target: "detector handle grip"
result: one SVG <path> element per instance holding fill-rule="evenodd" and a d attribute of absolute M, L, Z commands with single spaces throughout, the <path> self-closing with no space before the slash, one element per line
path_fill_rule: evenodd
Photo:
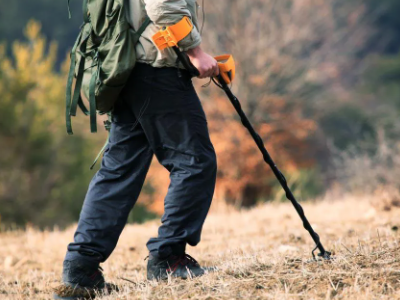
<path fill-rule="evenodd" d="M 235 76 L 235 63 L 232 55 L 226 54 L 227 55 L 222 55 L 215 57 L 218 63 L 219 71 L 220 69 L 220 74 L 216 77 L 218 81 L 222 81 L 229 85 L 233 80 Z M 178 58 L 186 70 L 189 71 L 192 76 L 197 77 L 201 74 L 196 67 L 192 64 L 187 54 L 183 52 L 177 47 L 172 47 Z"/>
<path fill-rule="evenodd" d="M 172 48 L 176 54 L 179 60 L 187 71 L 189 71 L 192 76 L 196 77 L 200 76 L 200 72 L 198 70 L 191 62 L 187 54 L 181 51 L 180 50 L 178 47 L 172 47 Z"/>

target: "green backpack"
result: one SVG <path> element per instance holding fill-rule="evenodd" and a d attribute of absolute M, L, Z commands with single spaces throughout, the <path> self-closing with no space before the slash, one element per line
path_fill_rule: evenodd
<path fill-rule="evenodd" d="M 71 116 L 76 116 L 78 105 L 85 115 L 90 115 L 90 124 L 91 132 L 97 132 L 97 125 L 96 118 L 97 114 L 108 114 L 112 111 L 114 104 L 127 81 L 136 61 L 135 47 L 141 35 L 150 22 L 148 16 L 136 33 L 128 23 L 124 0 L 83 0 L 84 21 L 80 32 L 71 52 L 71 63 L 68 77 L 66 93 L 66 125 L 68 134 L 73 134 L 71 122 Z M 89 109 L 87 109 L 82 99 L 82 94 L 89 102 Z M 72 86 L 74 77 L 76 78 L 74 91 L 72 94 Z M 109 130 L 109 122 L 105 122 L 107 130 Z"/>

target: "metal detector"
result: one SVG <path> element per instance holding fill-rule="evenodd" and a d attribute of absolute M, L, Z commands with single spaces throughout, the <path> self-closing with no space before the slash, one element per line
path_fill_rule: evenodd
<path fill-rule="evenodd" d="M 222 55 L 216 57 L 220 70 L 220 75 L 212 79 L 215 84 L 224 91 L 240 117 L 242 123 L 248 130 L 263 156 L 264 160 L 270 167 L 286 194 L 286 198 L 291 201 L 302 221 L 304 228 L 308 231 L 316 245 L 312 252 L 313 259 L 316 259 L 314 252 L 319 249 L 318 257 L 328 260 L 331 258 L 331 253 L 325 250 L 320 240 L 319 236 L 313 229 L 306 217 L 302 206 L 298 203 L 293 194 L 288 186 L 285 176 L 280 171 L 272 159 L 264 145 L 262 140 L 251 124 L 241 107 L 240 101 L 232 92 L 228 85 L 232 82 L 235 76 L 235 63 L 232 55 Z M 195 77 L 199 76 L 199 72 L 191 63 L 187 54 L 181 51 L 178 46 L 178 42 L 187 36 L 191 31 L 193 26 L 189 18 L 185 17 L 181 21 L 174 25 L 164 28 L 153 36 L 153 40 L 158 49 L 163 50 L 171 47 L 178 57 L 183 66 L 187 70 Z"/>

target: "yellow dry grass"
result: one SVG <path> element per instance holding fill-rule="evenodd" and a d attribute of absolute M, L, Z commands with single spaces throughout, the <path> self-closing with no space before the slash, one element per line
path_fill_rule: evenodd
<path fill-rule="evenodd" d="M 374 208 L 370 199 L 359 197 L 348 197 L 339 201 L 323 201 L 304 205 L 306 213 L 327 248 L 334 251 L 335 259 L 331 262 L 309 262 L 311 249 L 314 245 L 307 233 L 301 228 L 301 224 L 290 203 L 262 205 L 249 211 L 217 210 L 210 214 L 205 225 L 202 242 L 198 247 L 187 250 L 204 265 L 216 265 L 220 271 L 201 278 L 185 281 L 175 279 L 163 283 L 147 282 L 144 259 L 147 255 L 145 244 L 149 237 L 156 235 L 158 222 L 154 221 L 143 225 L 133 225 L 127 226 L 113 255 L 103 266 L 107 280 L 120 286 L 120 292 L 98 298 L 109 299 L 249 299 L 400 299 L 400 262 L 398 225 L 400 209 L 396 208 L 384 211 Z M 51 299 L 52 289 L 59 281 L 63 258 L 68 242 L 72 239 L 74 226 L 67 230 L 42 232 L 32 229 L 22 232 L 0 233 L 0 299 Z"/>

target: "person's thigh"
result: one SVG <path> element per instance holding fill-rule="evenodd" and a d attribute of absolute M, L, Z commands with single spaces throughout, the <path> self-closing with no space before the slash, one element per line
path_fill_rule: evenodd
<path fill-rule="evenodd" d="M 142 126 L 152 148 L 159 159 L 163 149 L 171 149 L 196 156 L 209 152 L 213 153 L 214 150 L 209 137 L 206 118 L 199 99 L 193 86 L 190 76 L 185 72 L 171 68 L 167 70 L 157 70 L 153 73 L 148 74 L 144 76 L 142 72 L 137 71 L 137 77 L 133 76 L 129 85 L 132 91 L 129 95 L 134 95 L 126 101 L 128 102 Z"/>

